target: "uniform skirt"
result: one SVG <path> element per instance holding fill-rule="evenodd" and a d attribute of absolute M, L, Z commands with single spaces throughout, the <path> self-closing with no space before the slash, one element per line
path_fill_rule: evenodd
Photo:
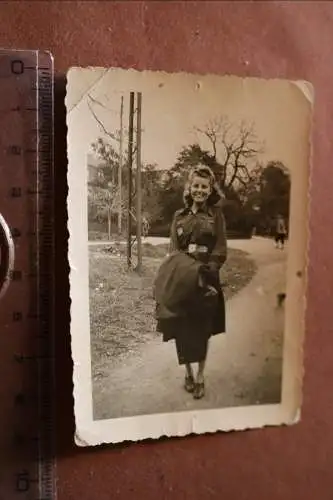
<path fill-rule="evenodd" d="M 199 362 L 205 360 L 207 355 L 209 336 L 207 329 L 207 326 L 203 320 L 199 321 L 195 321 L 190 319 L 184 319 L 183 324 L 179 326 L 179 330 L 176 335 L 175 340 L 178 362 L 180 364 Z"/>
<path fill-rule="evenodd" d="M 197 307 L 182 317 L 158 321 L 157 330 L 163 333 L 163 341 L 175 340 L 177 355 L 179 364 L 193 363 L 202 361 L 206 359 L 208 347 L 209 338 L 213 335 L 225 332 L 225 303 L 221 285 L 217 284 L 218 296 L 214 307 L 206 307 L 203 303 L 201 307 Z"/>

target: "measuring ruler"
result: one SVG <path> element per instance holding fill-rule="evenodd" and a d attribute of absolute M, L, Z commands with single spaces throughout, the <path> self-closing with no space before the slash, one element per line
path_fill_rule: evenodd
<path fill-rule="evenodd" d="M 0 347 L 1 351 L 0 376 L 0 500 L 54 500 L 56 496 L 55 482 L 54 439 L 53 313 L 54 264 L 53 218 L 53 59 L 49 53 L 37 51 L 22 51 L 0 50 L 0 166 L 1 170 L 0 191 Z"/>

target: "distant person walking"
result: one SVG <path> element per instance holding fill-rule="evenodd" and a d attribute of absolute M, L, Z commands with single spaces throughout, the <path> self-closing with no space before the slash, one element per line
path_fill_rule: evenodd
<path fill-rule="evenodd" d="M 148 236 L 150 227 L 148 219 L 144 216 L 142 220 L 142 234 L 143 238 L 146 238 Z"/>
<path fill-rule="evenodd" d="M 280 249 L 284 249 L 285 241 L 287 235 L 287 231 L 285 222 L 284 218 L 280 215 L 278 215 L 276 219 L 275 238 L 275 244 L 276 248 Z"/>

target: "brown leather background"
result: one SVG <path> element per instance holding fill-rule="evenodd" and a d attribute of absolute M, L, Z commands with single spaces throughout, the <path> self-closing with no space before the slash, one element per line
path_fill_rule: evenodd
<path fill-rule="evenodd" d="M 12 48 L 50 49 L 54 55 L 57 78 L 56 103 L 57 290 L 57 324 L 58 500 L 129 499 L 193 499 L 278 500 L 333 499 L 333 302 L 332 298 L 333 282 L 333 184 L 331 143 L 333 127 L 333 4 L 329 2 L 250 3 L 200 2 L 165 3 L 153 2 L 138 3 L 88 2 L 25 2 L 0 3 L 0 46 Z M 235 433 L 211 435 L 79 450 L 73 443 L 72 363 L 70 355 L 66 209 L 66 160 L 64 94 L 64 74 L 71 65 L 99 65 L 175 71 L 230 73 L 268 77 L 302 78 L 312 81 L 316 90 L 311 218 L 311 241 L 305 365 L 306 374 L 302 422 L 290 428 L 276 428 Z"/>

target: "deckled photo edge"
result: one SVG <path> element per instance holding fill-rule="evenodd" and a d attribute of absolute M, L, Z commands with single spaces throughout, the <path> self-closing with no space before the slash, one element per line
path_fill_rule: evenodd
<path fill-rule="evenodd" d="M 299 334 L 298 339 L 299 347 L 295 346 L 296 353 L 294 359 L 291 355 L 292 350 L 285 345 L 283 361 L 282 401 L 287 400 L 290 404 L 291 425 L 297 423 L 301 420 L 305 372 L 304 367 L 304 352 L 306 332 L 306 318 L 307 304 L 309 256 L 311 241 L 311 233 L 310 229 L 312 178 L 313 172 L 313 118 L 315 98 L 315 89 L 311 82 L 304 80 L 297 80 L 290 82 L 297 88 L 301 98 L 306 100 L 307 104 L 307 131 L 306 136 L 307 140 L 305 150 L 305 158 L 304 163 L 306 171 L 302 177 L 302 196 L 299 197 L 303 202 L 303 210 L 299 212 L 304 214 L 304 227 L 302 235 L 305 241 L 301 244 L 301 238 L 294 238 L 299 241 L 300 253 L 304 253 L 300 259 L 298 268 L 293 270 L 288 268 L 287 278 L 288 280 L 288 286 L 291 290 L 291 283 L 296 281 L 300 286 L 299 294 L 300 302 L 300 306 L 294 309 L 298 312 L 298 317 L 293 324 L 290 320 L 290 333 L 296 330 Z M 288 311 L 288 303 L 285 320 L 287 331 L 288 325 L 288 320 L 291 315 Z M 288 393 L 294 394 L 293 400 Z M 291 196 L 291 203 L 292 203 L 295 196 Z M 288 335 L 285 330 L 285 339 Z"/>
<path fill-rule="evenodd" d="M 282 404 L 289 408 L 289 423 L 294 424 L 301 420 L 303 393 L 304 371 L 304 347 L 306 328 L 307 291 L 310 241 L 311 236 L 310 229 L 311 194 L 312 158 L 312 142 L 314 95 L 314 87 L 310 82 L 301 80 L 291 82 L 297 89 L 300 99 L 306 103 L 306 128 L 304 150 L 304 171 L 297 172 L 299 178 L 292 183 L 291 189 L 296 192 L 291 193 L 290 220 L 303 219 L 300 229 L 293 237 L 293 247 L 289 250 L 287 274 L 287 294 L 293 298 L 292 304 L 287 295 L 286 303 L 283 361 L 282 396 Z M 297 261 L 293 266 L 291 263 L 291 259 L 297 255 Z M 298 200 L 299 207 L 293 211 Z M 294 335 L 295 331 L 298 335 L 295 339 Z"/>
<path fill-rule="evenodd" d="M 86 182 L 85 178 L 78 182 L 77 175 L 85 176 L 86 172 L 79 169 L 72 163 L 72 141 L 75 134 L 75 128 L 71 123 L 70 114 L 83 96 L 80 96 L 75 105 L 68 108 L 68 96 L 71 92 L 71 76 L 74 72 L 70 69 L 67 75 L 65 106 L 66 104 L 67 146 L 68 170 L 67 175 L 68 191 L 67 200 L 68 222 L 68 251 L 69 271 L 71 348 L 73 364 L 73 385 L 74 415 L 76 427 L 75 442 L 79 441 L 80 428 L 92 420 L 92 396 L 90 346 L 89 290 L 89 269 L 87 255 L 88 230 L 85 188 Z M 80 248 L 85 255 L 84 259 L 79 259 L 80 253 Z M 83 210 L 83 218 L 79 216 Z M 81 240 L 84 245 L 77 244 Z"/>
<path fill-rule="evenodd" d="M 228 408 L 190 412 L 180 412 L 173 414 L 158 414 L 128 417 L 99 421 L 92 421 L 92 397 L 89 312 L 89 270 L 87 262 L 88 251 L 80 245 L 85 241 L 87 247 L 88 235 L 86 194 L 81 189 L 86 189 L 87 171 L 82 175 L 82 168 L 78 172 L 79 166 L 72 163 L 71 143 L 75 141 L 76 127 L 67 113 L 68 137 L 68 214 L 71 314 L 71 335 L 74 370 L 73 374 L 77 444 L 82 446 L 129 440 L 137 440 L 165 436 L 183 436 L 187 434 L 253 428 L 265 426 L 294 423 L 298 417 L 301 403 L 302 379 L 298 376 L 303 369 L 304 310 L 296 309 L 298 313 L 292 322 L 288 321 L 288 310 L 294 309 L 293 304 L 304 297 L 306 285 L 307 250 L 308 244 L 308 216 L 303 225 L 299 249 L 294 237 L 294 246 L 299 254 L 303 253 L 302 268 L 302 280 L 294 278 L 295 270 L 290 267 L 291 251 L 288 260 L 288 283 L 287 294 L 292 289 L 297 290 L 297 297 L 293 300 L 287 298 L 286 327 L 285 337 L 287 336 L 288 324 L 299 332 L 299 344 L 289 349 L 285 338 L 283 369 L 282 404 L 257 407 L 246 407 Z M 95 68 L 73 68 L 68 72 L 67 95 L 71 93 L 72 85 L 81 72 L 94 72 Z M 302 190 L 302 209 L 308 214 L 309 206 L 309 175 L 304 176 Z M 106 71 L 147 74 L 148 76 L 157 72 L 139 72 L 132 70 L 97 68 L 97 72 L 101 74 Z M 288 391 L 287 385 L 289 375 L 293 378 L 296 397 L 292 402 L 292 396 Z M 294 362 L 294 368 L 288 376 L 288 358 Z M 243 79 L 241 77 L 212 75 L 217 78 Z M 172 74 L 158 72 L 160 77 L 172 78 Z M 307 155 L 310 173 L 310 141 Z M 210 75 L 189 75 L 194 78 L 199 77 L 204 78 Z M 175 75 L 186 77 L 186 73 L 180 72 Z M 279 81 L 275 79 L 266 80 L 255 78 L 264 81 Z M 292 350 L 294 355 L 287 356 Z M 81 145 L 85 151 L 87 145 Z M 292 205 L 295 197 L 291 197 Z M 290 280 L 290 272 L 294 276 Z"/>

